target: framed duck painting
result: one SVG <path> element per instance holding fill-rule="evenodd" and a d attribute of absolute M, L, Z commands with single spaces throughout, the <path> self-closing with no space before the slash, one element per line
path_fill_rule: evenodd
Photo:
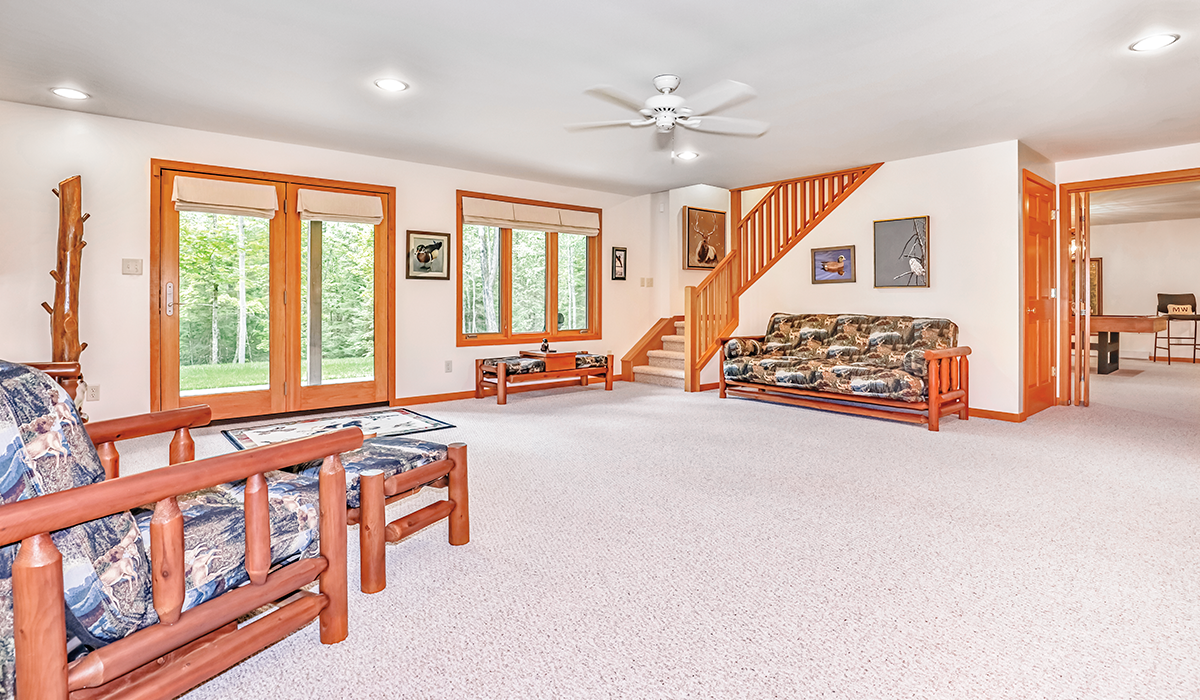
<path fill-rule="evenodd" d="M 838 246 L 812 249 L 812 284 L 848 282 L 852 283 L 856 281 L 856 265 L 855 246 Z"/>

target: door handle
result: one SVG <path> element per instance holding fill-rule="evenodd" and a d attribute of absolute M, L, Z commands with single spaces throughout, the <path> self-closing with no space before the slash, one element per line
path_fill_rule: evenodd
<path fill-rule="evenodd" d="M 174 284 L 171 282 L 166 282 L 166 316 L 173 316 L 175 301 L 175 293 Z"/>

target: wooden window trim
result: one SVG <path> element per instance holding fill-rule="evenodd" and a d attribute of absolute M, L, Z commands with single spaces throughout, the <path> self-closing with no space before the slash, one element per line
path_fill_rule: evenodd
<path fill-rule="evenodd" d="M 539 343 L 543 337 L 557 343 L 579 341 L 600 340 L 602 336 L 601 258 L 603 230 L 603 212 L 599 208 L 468 191 L 458 190 L 456 194 L 456 235 L 455 256 L 457 269 L 456 280 L 456 347 L 469 347 Z M 463 254 L 462 235 L 463 225 L 462 202 L 464 198 L 486 199 L 512 203 L 596 213 L 600 220 L 600 234 L 588 237 L 588 263 L 587 276 L 589 318 L 587 332 L 573 331 L 560 332 L 555 328 L 547 332 L 514 334 L 511 329 L 511 230 L 502 228 L 500 249 L 501 275 L 501 332 L 493 334 L 480 334 L 470 338 L 463 331 Z M 558 264 L 557 232 L 546 230 L 547 250 L 546 312 L 548 321 L 557 318 Z"/>
<path fill-rule="evenodd" d="M 151 411 L 160 411 L 172 407 L 164 405 L 164 361 L 161 334 L 160 306 L 163 286 L 161 272 L 164 212 L 162 207 L 163 197 L 164 172 L 174 171 L 179 173 L 266 183 L 285 186 L 285 209 L 278 214 L 286 224 L 295 213 L 287 211 L 295 200 L 295 190 L 301 187 L 380 196 L 384 202 L 383 241 L 376 240 L 376 255 L 387 255 L 383 260 L 385 275 L 376 275 L 376 333 L 384 333 L 386 352 L 383 358 L 377 352 L 375 360 L 376 377 L 384 377 L 385 395 L 376 400 L 390 402 L 396 401 L 396 294 L 395 231 L 396 191 L 395 187 L 169 160 L 151 159 L 150 206 L 150 368 Z M 271 412 L 292 411 L 318 407 L 314 405 L 279 406 L 271 405 Z M 289 331 L 298 330 L 299 311 L 287 315 L 285 322 Z M 299 367 L 299 346 L 287 352 L 286 364 Z M 272 304 L 276 295 L 282 295 L 282 284 L 271 290 Z M 272 324 L 272 344 L 275 340 L 276 324 Z M 385 304 L 378 303 L 380 293 L 384 298 Z M 336 391 L 336 385 L 330 385 L 331 391 Z"/>

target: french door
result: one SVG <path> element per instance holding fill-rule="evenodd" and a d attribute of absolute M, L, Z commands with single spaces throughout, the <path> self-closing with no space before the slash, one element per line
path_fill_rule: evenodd
<path fill-rule="evenodd" d="M 390 372 L 393 317 L 388 289 L 392 287 L 394 189 L 157 161 L 153 161 L 152 226 L 152 411 L 206 403 L 217 419 L 382 402 L 394 393 Z M 305 194 L 317 207 L 306 210 Z M 360 215 L 364 204 L 370 216 Z"/>

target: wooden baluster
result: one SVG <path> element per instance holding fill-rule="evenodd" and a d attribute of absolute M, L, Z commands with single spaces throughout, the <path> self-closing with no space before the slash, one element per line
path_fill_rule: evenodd
<path fill-rule="evenodd" d="M 448 475 L 448 499 L 454 503 L 454 508 L 448 518 L 449 534 L 449 541 L 451 545 L 463 545 L 470 542 L 468 485 L 467 476 L 467 445 L 463 443 L 451 443 L 448 447 L 448 457 L 455 462 Z"/>
<path fill-rule="evenodd" d="M 360 584 L 362 592 L 370 594 L 382 591 L 386 586 L 386 545 L 385 486 L 384 471 L 377 469 L 363 470 L 359 475 L 360 495 Z"/>
<path fill-rule="evenodd" d="M 152 586 L 154 607 L 161 622 L 170 626 L 179 620 L 185 596 L 184 524 L 182 515 L 175 497 L 170 497 L 156 503 L 150 525 L 150 549 L 152 572 Z"/>
<path fill-rule="evenodd" d="M 265 478 L 262 474 L 254 474 L 247 479 L 244 494 L 244 515 L 246 530 L 245 555 L 246 570 L 252 583 L 258 585 L 264 583 L 271 564 L 271 541 L 268 490 Z"/>
<path fill-rule="evenodd" d="M 339 455 L 332 455 L 324 459 L 319 474 L 320 520 L 320 550 L 327 563 L 327 567 L 320 576 L 320 592 L 327 597 L 328 603 L 320 613 L 320 637 L 323 644 L 336 644 L 348 636 L 348 592 L 346 554 L 346 541 L 347 535 L 345 494 L 346 480 L 344 469 Z"/>
<path fill-rule="evenodd" d="M 195 458 L 195 446 L 194 441 L 190 434 L 190 430 L 185 426 L 176 430 L 170 444 L 170 464 L 176 464 L 187 461 L 193 461 Z"/>
<path fill-rule="evenodd" d="M 47 532 L 23 540 L 12 568 L 13 606 L 13 639 L 15 650 L 16 697 L 22 700 L 64 700 L 68 694 L 64 597 L 62 557 Z"/>
<path fill-rule="evenodd" d="M 120 475 L 120 457 L 114 442 L 104 442 L 96 446 L 98 455 L 105 473 L 106 480 L 118 479 Z"/>

